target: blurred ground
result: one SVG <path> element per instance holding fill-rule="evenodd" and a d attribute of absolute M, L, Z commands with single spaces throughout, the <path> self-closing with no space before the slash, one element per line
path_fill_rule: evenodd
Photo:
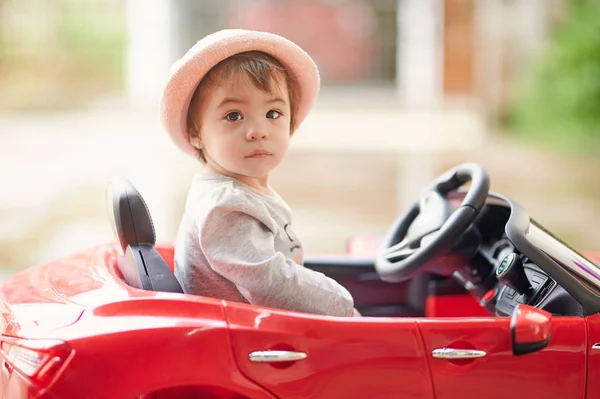
<path fill-rule="evenodd" d="M 273 175 L 271 183 L 286 199 L 294 211 L 296 229 L 308 252 L 343 252 L 348 237 L 360 233 L 376 233 L 384 231 L 396 217 L 406 200 L 416 195 L 416 182 L 403 182 L 414 174 L 421 179 L 431 173 L 436 175 L 460 162 L 473 161 L 482 163 L 492 175 L 492 189 L 516 199 L 539 221 L 575 246 L 593 250 L 600 250 L 600 241 L 594 233 L 600 223 L 600 208 L 597 203 L 600 187 L 597 183 L 600 161 L 553 155 L 486 131 L 477 115 L 446 110 L 415 112 L 377 105 L 377 101 L 364 101 L 367 105 L 357 109 L 336 96 L 322 99 L 311 120 L 293 141 L 289 156 Z M 0 182 L 3 188 L 0 205 L 0 266 L 16 270 L 113 239 L 107 217 L 105 187 L 111 176 L 124 175 L 136 185 L 146 199 L 156 222 L 159 239 L 168 241 L 174 238 L 189 181 L 198 168 L 195 162 L 179 153 L 161 131 L 155 113 L 122 110 L 114 102 L 77 113 L 25 114 L 0 114 Z M 413 149 L 412 156 L 378 145 L 384 134 L 398 145 Z M 347 149 L 332 149 L 332 141 L 319 140 L 319 134 L 345 141 Z M 424 151 L 425 144 L 444 153 Z M 406 163 L 402 159 L 417 160 L 422 157 L 426 162 Z M 426 164 L 431 170 L 419 170 Z"/>

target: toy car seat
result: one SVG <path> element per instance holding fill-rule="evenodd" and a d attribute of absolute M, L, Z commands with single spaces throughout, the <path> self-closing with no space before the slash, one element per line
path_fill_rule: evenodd
<path fill-rule="evenodd" d="M 109 218 L 113 226 L 114 231 L 122 250 L 122 255 L 119 256 L 118 265 L 126 283 L 136 288 L 153 291 L 183 293 L 183 289 L 168 265 L 155 248 L 156 238 L 154 227 L 149 211 L 142 196 L 127 179 L 115 179 L 110 182 L 107 189 L 109 213 Z"/>

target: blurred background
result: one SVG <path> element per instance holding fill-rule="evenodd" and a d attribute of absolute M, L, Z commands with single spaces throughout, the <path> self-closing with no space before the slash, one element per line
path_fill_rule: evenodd
<path fill-rule="evenodd" d="M 105 188 L 112 176 L 125 176 L 137 186 L 149 204 L 160 241 L 174 240 L 190 180 L 201 166 L 177 150 L 160 127 L 156 106 L 171 63 L 203 36 L 222 28 L 253 28 L 282 34 L 309 51 L 319 66 L 324 84 L 314 110 L 293 139 L 289 156 L 273 174 L 271 183 L 293 208 L 295 229 L 309 253 L 340 253 L 354 234 L 381 234 L 432 178 L 463 161 L 481 162 L 491 174 L 492 189 L 515 199 L 544 225 L 579 249 L 600 250 L 600 113 L 600 2 L 591 0 L 63 0 L 0 0 L 0 269 L 6 274 L 113 239 L 107 217 Z"/>

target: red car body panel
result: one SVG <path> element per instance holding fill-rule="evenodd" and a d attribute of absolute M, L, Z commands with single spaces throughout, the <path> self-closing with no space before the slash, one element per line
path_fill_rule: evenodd
<path fill-rule="evenodd" d="M 433 398 L 425 353 L 415 319 L 409 318 L 326 318 L 301 314 L 290 317 L 287 312 L 263 311 L 247 305 L 230 305 L 227 310 L 232 336 L 233 350 L 241 371 L 247 376 L 281 398 L 341 398 L 360 397 L 383 398 Z M 306 359 L 295 364 L 277 365 L 252 363 L 248 359 L 248 354 L 257 350 L 279 350 L 303 351 L 309 355 Z"/>
<path fill-rule="evenodd" d="M 587 374 L 589 377 L 587 381 L 587 394 L 586 398 L 595 398 L 600 397 L 600 379 L 592 377 L 600 374 L 600 347 L 599 349 L 600 343 L 600 313 L 586 318 L 588 328 L 587 333 L 587 351 L 588 349 L 587 358 Z"/>
<path fill-rule="evenodd" d="M 2 398 L 56 397 L 61 398 L 134 398 L 144 393 L 164 388 L 194 386 L 193 395 L 218 393 L 218 398 L 235 397 L 234 394 L 260 398 L 273 398 L 270 394 L 243 376 L 237 368 L 232 352 L 222 300 L 186 295 L 144 291 L 126 285 L 122 280 L 116 264 L 117 247 L 111 245 L 96 248 L 46 265 L 29 269 L 25 272 L 8 278 L 2 286 L 2 298 L 6 307 L 3 311 L 4 334 L 29 338 L 59 339 L 68 342 L 74 352 L 57 380 L 39 391 L 30 388 L 26 378 L 16 370 L 3 371 Z M 162 252 L 167 255 L 173 251 L 168 249 Z"/>
<path fill-rule="evenodd" d="M 339 318 L 288 312 L 190 295 L 144 291 L 125 284 L 117 266 L 117 246 L 107 244 L 49 264 L 32 268 L 8 278 L 0 288 L 3 336 L 21 337 L 30 342 L 35 339 L 54 339 L 66 342 L 72 351 L 46 386 L 34 387 L 21 372 L 7 365 L 5 352 L 0 381 L 0 398 L 46 397 L 51 398 L 133 398 L 160 391 L 160 397 L 267 398 L 339 398 L 360 397 L 383 398 L 439 398 L 455 399 L 467 397 L 504 398 L 517 394 L 529 398 L 592 398 L 600 395 L 600 381 L 590 377 L 600 370 L 600 351 L 591 348 L 600 341 L 600 314 L 587 317 L 551 317 L 551 341 L 545 349 L 523 356 L 514 356 L 511 350 L 511 319 L 498 317 L 434 318 Z M 302 361 L 274 364 L 251 362 L 249 356 L 251 352 L 280 349 L 303 352 L 308 356 Z M 436 349 L 450 347 L 485 351 L 485 357 L 459 361 L 435 358 L 430 355 Z M 157 247 L 172 268 L 173 248 L 167 245 Z"/>

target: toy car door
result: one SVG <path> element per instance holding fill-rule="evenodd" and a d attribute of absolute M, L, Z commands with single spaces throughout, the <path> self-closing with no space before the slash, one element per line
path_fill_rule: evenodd
<path fill-rule="evenodd" d="M 241 372 L 279 398 L 345 398 L 396 398 L 417 399 L 434 398 L 424 355 L 424 350 L 414 318 L 351 318 L 329 317 L 266 309 L 240 304 L 228 304 L 226 311 L 231 333 L 233 352 Z"/>
<path fill-rule="evenodd" d="M 472 398 L 503 399 L 512 397 L 535 398 L 560 398 L 585 399 L 586 375 L 586 323 L 583 317 L 554 317 L 550 320 L 544 320 L 537 309 L 529 308 L 523 323 L 524 329 L 515 328 L 515 318 L 455 319 L 419 319 L 418 324 L 424 340 L 427 359 L 430 366 L 436 399 Z M 537 334 L 544 335 L 544 330 L 546 337 L 541 339 L 530 338 Z M 526 342 L 516 342 L 519 338 Z"/>
<path fill-rule="evenodd" d="M 600 397 L 600 379 L 597 377 L 600 376 L 600 314 L 595 314 L 586 318 L 588 330 L 587 350 L 588 352 L 588 375 L 589 377 L 587 383 L 587 398 L 596 398 Z"/>

